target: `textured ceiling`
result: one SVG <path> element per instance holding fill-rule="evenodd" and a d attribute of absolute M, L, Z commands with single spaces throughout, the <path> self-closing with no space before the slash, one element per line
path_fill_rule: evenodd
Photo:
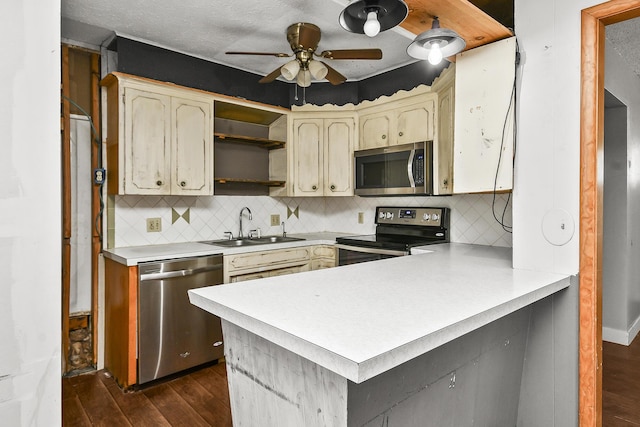
<path fill-rule="evenodd" d="M 407 0 L 410 10 L 407 21 L 411 31 L 398 26 L 373 38 L 348 32 L 339 25 L 338 18 L 343 8 L 349 4 L 349 0 L 237 0 L 226 2 L 218 0 L 186 0 L 179 2 L 168 0 L 62 0 L 62 39 L 100 46 L 115 34 L 187 54 L 261 75 L 268 74 L 285 63 L 289 59 L 270 56 L 248 56 L 226 55 L 225 51 L 291 52 L 285 33 L 287 26 L 297 22 L 308 22 L 318 25 L 323 33 L 317 50 L 372 48 L 380 48 L 383 52 L 383 60 L 326 60 L 330 65 L 351 80 L 359 80 L 416 62 L 406 54 L 406 48 L 418 33 L 430 28 L 433 15 L 439 15 L 443 27 L 459 24 L 458 31 L 469 31 L 469 47 L 510 35 L 507 29 L 478 9 L 484 3 L 510 3 L 512 20 L 512 0 L 475 0 L 471 2 L 464 0 Z M 480 33 L 488 28 L 493 31 L 497 25 L 498 33 Z M 456 6 L 448 14 L 442 11 L 450 5 Z M 474 27 L 478 27 L 478 33 L 470 32 Z"/>
<path fill-rule="evenodd" d="M 350 0 L 236 0 L 227 2 L 219 0 L 186 0 L 179 2 L 168 0 L 62 0 L 62 39 L 99 46 L 116 34 L 254 73 L 258 76 L 268 74 L 289 59 L 270 56 L 230 56 L 223 53 L 230 50 L 245 51 L 290 52 L 285 34 L 286 28 L 295 22 L 310 22 L 319 26 L 323 32 L 317 51 L 334 49 L 379 48 L 383 50 L 383 60 L 328 60 L 329 64 L 352 81 L 370 77 L 415 62 L 406 52 L 406 48 L 416 34 L 430 27 L 432 16 L 439 15 L 442 24 L 464 34 L 470 47 L 490 41 L 476 31 L 483 30 L 481 21 L 490 21 L 504 29 L 513 27 L 513 0 L 406 0 L 410 9 L 409 16 L 402 25 L 381 33 L 374 38 L 345 31 L 338 23 L 338 16 Z M 605 35 L 640 77 L 640 18 L 608 26 Z M 503 34 L 488 34 L 498 40 Z M 484 17 L 476 14 L 481 10 L 485 12 Z"/>

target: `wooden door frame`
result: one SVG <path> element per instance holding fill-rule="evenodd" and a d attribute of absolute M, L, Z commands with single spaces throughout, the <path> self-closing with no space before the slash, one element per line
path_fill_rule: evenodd
<path fill-rule="evenodd" d="M 640 0 L 614 0 L 582 10 L 581 58 L 581 104 L 580 137 L 581 150 L 580 205 L 580 236 L 579 347 L 579 416 L 580 426 L 602 426 L 602 255 L 603 197 L 604 169 L 603 165 L 604 147 L 604 110 L 605 26 L 640 16 Z"/>

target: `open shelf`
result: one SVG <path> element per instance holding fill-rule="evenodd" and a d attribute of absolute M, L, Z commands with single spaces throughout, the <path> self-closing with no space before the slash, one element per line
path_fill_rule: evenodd
<path fill-rule="evenodd" d="M 286 143 L 282 141 L 277 141 L 264 138 L 248 136 L 228 134 L 224 133 L 214 133 L 217 142 L 221 142 L 238 143 L 248 144 L 261 147 L 267 149 L 273 149 L 285 147 Z"/>

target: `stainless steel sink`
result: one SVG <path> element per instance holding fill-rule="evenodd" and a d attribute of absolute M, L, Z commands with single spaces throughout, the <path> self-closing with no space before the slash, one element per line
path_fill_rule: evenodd
<path fill-rule="evenodd" d="M 288 242 L 295 241 L 301 241 L 306 239 L 300 238 L 277 236 L 265 236 L 260 238 L 246 238 L 226 239 L 206 241 L 202 241 L 201 243 L 227 247 L 238 247 L 256 245 Z"/>

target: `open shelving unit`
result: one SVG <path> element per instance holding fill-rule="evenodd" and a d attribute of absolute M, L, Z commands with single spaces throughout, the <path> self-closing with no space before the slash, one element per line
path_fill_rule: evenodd
<path fill-rule="evenodd" d="M 272 187 L 283 187 L 286 183 L 286 174 L 272 166 L 273 159 L 284 158 L 286 151 L 287 125 L 286 109 L 281 112 L 255 106 L 250 106 L 221 101 L 216 101 L 214 108 L 215 115 L 214 132 L 214 195 L 269 195 Z"/>

